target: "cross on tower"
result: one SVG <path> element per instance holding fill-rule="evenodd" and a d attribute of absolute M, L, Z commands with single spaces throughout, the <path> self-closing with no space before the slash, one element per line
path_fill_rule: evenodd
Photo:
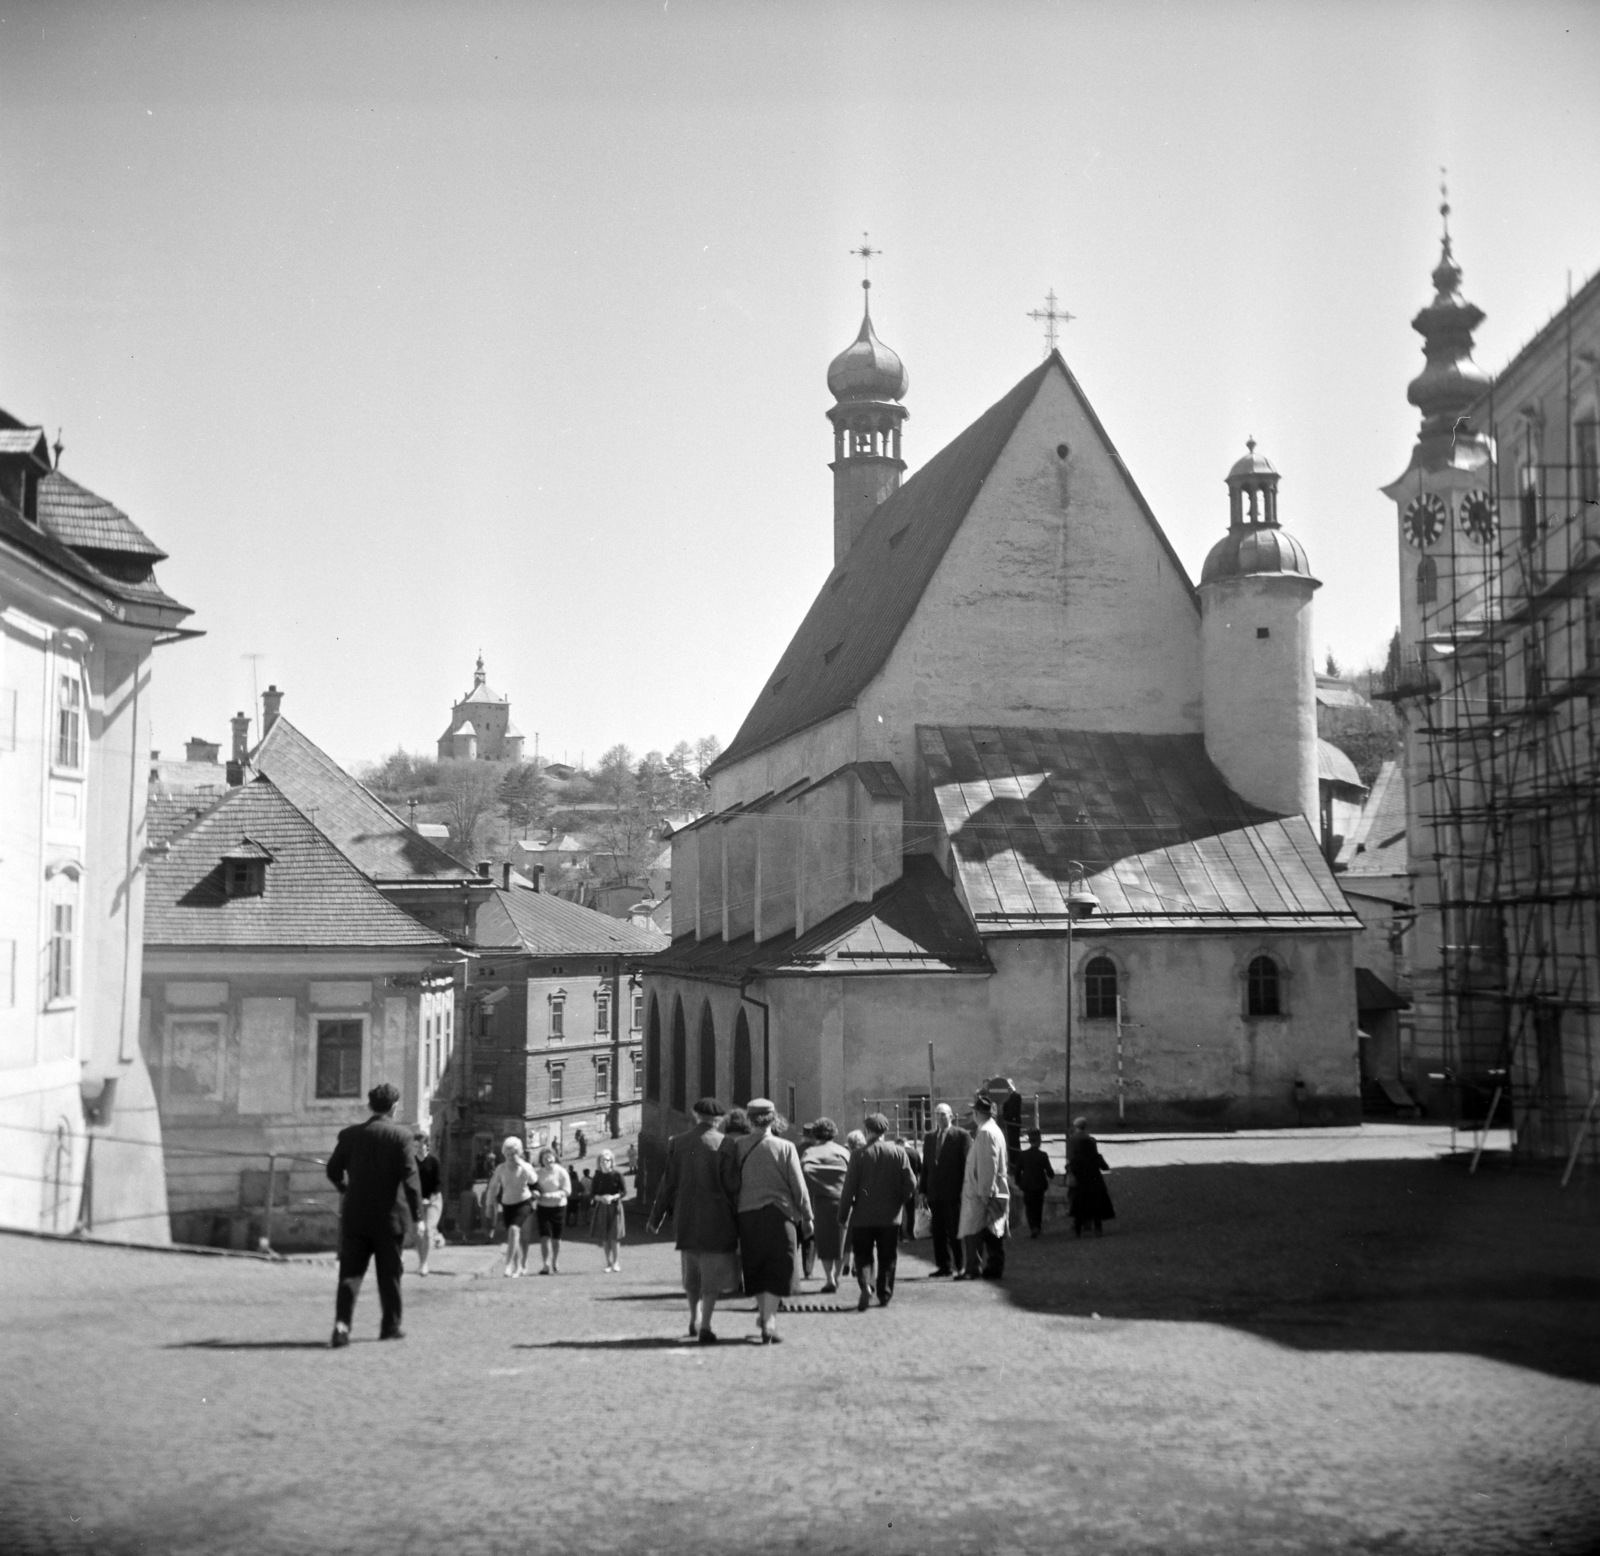
<path fill-rule="evenodd" d="M 869 234 L 863 231 L 863 244 L 849 252 L 862 258 L 864 279 L 862 284 L 864 290 L 870 290 L 870 258 L 880 256 L 882 251 L 871 247 L 868 241 Z"/>
<path fill-rule="evenodd" d="M 1045 322 L 1046 338 L 1045 356 L 1049 355 L 1057 348 L 1057 323 L 1071 322 L 1075 317 L 1064 309 L 1058 310 L 1056 306 L 1058 300 L 1052 288 L 1047 294 L 1045 310 L 1031 310 L 1027 316 L 1036 321 Z"/>

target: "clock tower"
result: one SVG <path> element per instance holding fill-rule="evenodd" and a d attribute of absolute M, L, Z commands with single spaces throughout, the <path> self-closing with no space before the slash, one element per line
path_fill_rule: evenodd
<path fill-rule="evenodd" d="M 1499 525 L 1491 477 L 1492 450 L 1485 430 L 1470 423 L 1467 412 L 1486 392 L 1489 380 L 1472 361 L 1473 332 L 1485 315 L 1460 295 L 1462 271 L 1454 259 L 1448 227 L 1449 203 L 1440 205 L 1445 222 L 1440 261 L 1431 275 L 1436 295 L 1411 323 L 1424 340 L 1425 368 L 1408 386 L 1408 399 L 1423 413 L 1420 429 L 1406 472 L 1382 490 L 1397 506 L 1403 653 L 1410 666 L 1436 658 L 1426 645 L 1441 647 L 1462 627 L 1478 626 L 1493 606 L 1491 593 Z"/>

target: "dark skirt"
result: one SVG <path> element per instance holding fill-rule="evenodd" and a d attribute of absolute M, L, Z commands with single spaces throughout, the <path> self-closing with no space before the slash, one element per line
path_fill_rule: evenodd
<path fill-rule="evenodd" d="M 765 1293 L 785 1298 L 792 1294 L 795 1278 L 797 1242 L 796 1226 L 779 1206 L 773 1205 L 738 1215 L 740 1258 L 745 1295 Z"/>
<path fill-rule="evenodd" d="M 838 1215 L 839 1197 L 819 1193 L 813 1183 L 811 1187 L 814 1218 L 814 1233 L 816 1257 L 826 1263 L 838 1262 L 841 1258 L 842 1238 Z"/>
<path fill-rule="evenodd" d="M 1115 1218 L 1115 1212 L 1103 1178 L 1098 1170 L 1092 1169 L 1086 1172 L 1075 1171 L 1069 1184 L 1068 1195 L 1069 1216 L 1076 1222 L 1102 1222 Z"/>

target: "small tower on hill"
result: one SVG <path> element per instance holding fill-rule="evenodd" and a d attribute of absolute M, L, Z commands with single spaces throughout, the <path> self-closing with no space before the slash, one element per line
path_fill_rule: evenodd
<path fill-rule="evenodd" d="M 484 660 L 479 653 L 472 689 L 453 706 L 450 725 L 437 742 L 438 759 L 443 760 L 485 760 L 521 762 L 525 738 L 510 719 L 509 698 L 491 688 L 487 683 Z"/>
<path fill-rule="evenodd" d="M 826 411 L 834 430 L 834 565 L 849 552 L 875 507 L 898 488 L 906 463 L 901 457 L 901 428 L 909 412 L 899 402 L 908 390 L 908 375 L 898 355 L 876 338 L 870 315 L 870 279 L 863 279 L 864 315 L 857 339 L 831 362 L 826 381 L 837 403 Z"/>
<path fill-rule="evenodd" d="M 1311 574 L 1305 549 L 1280 527 L 1277 507 L 1279 475 L 1250 439 L 1246 454 L 1228 472 L 1230 519 L 1228 534 L 1213 547 L 1203 566 L 1200 587 L 1202 606 L 1202 691 L 1205 747 L 1214 763 L 1241 798 L 1282 815 L 1304 814 L 1315 830 L 1319 814 L 1315 680 L 1311 600 L 1320 583 Z"/>

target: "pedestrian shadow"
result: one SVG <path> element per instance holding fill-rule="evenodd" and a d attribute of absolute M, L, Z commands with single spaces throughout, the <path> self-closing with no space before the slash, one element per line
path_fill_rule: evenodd
<path fill-rule="evenodd" d="M 583 1340 L 565 1340 L 519 1343 L 513 1349 L 636 1350 L 672 1349 L 691 1346 L 695 1343 L 685 1338 L 669 1337 L 621 1337 L 605 1339 Z"/>
<path fill-rule="evenodd" d="M 330 1348 L 327 1340 L 229 1340 L 218 1338 L 169 1343 L 164 1349 L 192 1349 L 238 1351 L 326 1350 Z"/>
<path fill-rule="evenodd" d="M 607 1297 L 595 1297 L 595 1301 L 604 1303 L 623 1302 L 655 1302 L 668 1301 L 682 1303 L 685 1299 L 682 1291 L 663 1291 L 661 1292 L 635 1293 L 625 1293 Z"/>

